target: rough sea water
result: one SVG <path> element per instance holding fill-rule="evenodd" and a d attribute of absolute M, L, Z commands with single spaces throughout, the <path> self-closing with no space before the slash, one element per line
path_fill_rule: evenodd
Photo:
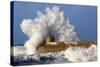
<path fill-rule="evenodd" d="M 88 48 L 78 47 L 70 47 L 64 51 L 56 52 L 47 52 L 49 53 L 36 52 L 35 54 L 29 55 L 25 54 L 25 49 L 23 49 L 24 47 L 23 46 L 15 47 L 14 50 L 15 48 L 14 52 L 13 57 L 12 55 L 13 61 L 13 65 L 29 65 L 34 64 L 32 65 L 41 64 L 53 64 L 58 63 L 56 64 L 60 63 L 64 63 L 77 62 L 81 62 L 96 61 L 97 59 L 97 46 L 93 44 Z"/>
<path fill-rule="evenodd" d="M 68 60 L 64 58 L 64 51 L 60 51 L 62 52 L 56 52 L 42 53 L 36 53 L 32 55 L 21 55 L 13 56 L 14 63 L 12 64 L 17 65 L 27 65 L 34 64 L 32 65 L 41 64 L 49 64 L 62 63 L 68 63 L 69 61 Z"/>
<path fill-rule="evenodd" d="M 75 31 L 75 27 L 74 25 L 70 23 L 69 17 L 65 18 L 64 16 L 64 12 L 57 6 L 53 6 L 52 8 L 47 7 L 44 11 L 45 12 L 37 11 L 37 15 L 36 18 L 32 19 L 24 19 L 20 25 L 22 32 L 24 32 L 25 35 L 29 37 L 29 40 L 26 41 L 24 45 L 25 46 L 14 46 L 12 47 L 13 51 L 11 52 L 13 52 L 11 57 L 13 60 L 13 65 L 27 65 L 34 64 L 32 65 L 41 64 L 49 64 L 62 63 L 79 62 L 96 61 L 97 59 L 97 46 L 93 44 L 88 48 L 78 47 L 70 47 L 64 51 L 56 52 L 41 53 L 37 51 L 37 47 L 44 41 L 49 34 L 53 35 L 55 39 L 56 42 L 62 41 L 66 42 L 64 41 L 79 41 L 79 37 L 77 36 L 77 32 Z"/>

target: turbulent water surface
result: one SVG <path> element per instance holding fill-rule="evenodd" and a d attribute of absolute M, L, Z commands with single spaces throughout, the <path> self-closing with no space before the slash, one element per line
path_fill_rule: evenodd
<path fill-rule="evenodd" d="M 52 52 L 44 53 L 40 52 L 42 53 L 38 52 L 36 52 L 36 53 L 31 55 L 27 55 L 25 52 L 25 49 L 23 49 L 23 46 L 17 47 L 12 48 L 15 49 L 13 55 L 12 54 L 13 61 L 13 65 L 26 65 L 35 64 L 33 65 L 40 64 L 48 64 L 63 63 L 78 62 L 83 62 L 92 61 L 96 61 L 97 59 L 97 46 L 96 45 L 92 45 L 88 48 L 78 47 L 70 47 L 64 51 L 56 52 Z"/>
<path fill-rule="evenodd" d="M 17 65 L 23 65 L 36 64 L 34 65 L 39 64 L 48 64 L 61 63 L 68 63 L 69 61 L 68 60 L 64 58 L 64 51 L 60 51 L 62 52 L 56 52 L 42 53 L 38 53 L 31 55 L 26 56 L 28 55 L 18 55 L 13 57 L 12 55 L 14 63 L 12 64 Z"/>

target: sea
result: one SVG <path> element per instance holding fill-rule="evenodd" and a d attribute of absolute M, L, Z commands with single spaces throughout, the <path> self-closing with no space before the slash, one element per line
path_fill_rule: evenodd
<path fill-rule="evenodd" d="M 62 52 L 53 52 L 43 53 L 39 53 L 39 52 L 32 55 L 23 55 L 11 56 L 11 60 L 12 58 L 11 63 L 12 65 L 17 66 L 30 65 L 35 65 L 48 64 L 58 64 L 63 63 L 67 63 L 71 62 L 67 60 L 69 59 L 64 58 L 64 51 L 60 51 Z"/>

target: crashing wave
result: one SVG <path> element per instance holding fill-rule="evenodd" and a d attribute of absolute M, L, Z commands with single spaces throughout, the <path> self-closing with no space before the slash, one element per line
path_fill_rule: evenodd
<path fill-rule="evenodd" d="M 20 25 L 21 26 L 21 30 L 29 37 L 29 40 L 25 42 L 24 46 L 25 46 L 27 54 L 28 55 L 34 54 L 36 52 L 36 48 L 40 43 L 41 45 L 41 43 L 47 36 L 48 35 L 50 34 L 54 36 L 55 40 L 55 41 L 59 42 L 57 41 L 79 41 L 79 37 L 77 36 L 77 32 L 75 32 L 75 26 L 70 23 L 69 17 L 65 18 L 64 13 L 58 6 L 54 6 L 51 8 L 47 7 L 44 11 L 44 13 L 40 11 L 37 11 L 37 17 L 33 19 L 24 19 Z"/>
<path fill-rule="evenodd" d="M 92 44 L 89 48 L 75 47 L 70 47 L 66 50 L 65 50 L 64 54 L 66 59 L 67 58 L 69 61 L 74 62 L 83 62 L 92 61 L 96 61 L 97 59 L 97 46 L 93 44 L 93 46 Z"/>
<path fill-rule="evenodd" d="M 41 53 L 37 52 L 36 48 L 37 48 L 48 35 L 51 34 L 55 37 L 55 39 L 57 42 L 62 41 L 79 41 L 79 39 L 77 35 L 77 32 L 75 32 L 75 26 L 71 24 L 69 18 L 67 17 L 66 19 L 64 16 L 64 12 L 60 10 L 60 8 L 56 6 L 55 6 L 51 8 L 47 7 L 44 12 L 45 13 L 38 11 L 37 12 L 37 16 L 36 18 L 32 20 L 33 19 L 24 19 L 21 24 L 20 27 L 21 25 L 21 29 L 29 38 L 29 40 L 25 42 L 24 46 L 18 46 L 20 47 L 15 46 L 13 47 L 14 51 L 13 50 L 14 61 L 17 62 L 22 62 L 20 61 L 27 63 L 28 63 L 29 60 L 31 60 L 31 62 L 35 61 L 34 64 L 35 62 L 40 63 L 62 63 L 66 62 L 64 63 L 71 62 L 78 62 L 93 61 L 97 60 L 97 56 L 96 51 L 97 53 L 97 47 L 94 45 L 90 46 L 89 48 L 77 47 L 70 47 L 64 51 L 56 52 Z"/>

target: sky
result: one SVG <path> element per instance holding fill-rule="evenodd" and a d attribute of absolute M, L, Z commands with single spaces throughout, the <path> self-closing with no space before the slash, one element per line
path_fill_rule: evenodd
<path fill-rule="evenodd" d="M 69 17 L 70 19 L 71 24 L 74 24 L 75 26 L 75 32 L 76 30 L 81 41 L 96 41 L 97 39 L 97 7 L 95 6 L 78 5 L 66 4 L 56 4 L 44 3 L 28 2 L 23 2 L 19 1 L 21 2 L 16 1 L 13 6 L 14 10 L 12 11 L 14 11 L 13 16 L 12 15 L 14 21 L 12 22 L 13 24 L 13 34 L 14 44 L 24 44 L 26 40 L 27 42 L 28 38 L 21 30 L 20 25 L 24 18 L 25 19 L 33 19 L 37 16 L 37 12 L 38 10 L 41 11 L 45 11 L 43 10 L 47 7 L 51 7 L 56 5 L 60 7 L 60 9 L 64 11 L 64 15 L 65 17 Z"/>

